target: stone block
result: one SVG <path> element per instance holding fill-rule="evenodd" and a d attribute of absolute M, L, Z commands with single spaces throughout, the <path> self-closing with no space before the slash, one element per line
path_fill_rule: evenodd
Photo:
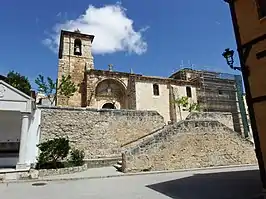
<path fill-rule="evenodd" d="M 13 173 L 6 173 L 5 176 L 5 180 L 16 180 L 19 178 L 17 177 L 21 175 L 20 174 L 16 172 L 11 172 Z"/>
<path fill-rule="evenodd" d="M 30 178 L 33 179 L 37 179 L 39 176 L 39 171 L 37 170 L 30 170 Z"/>

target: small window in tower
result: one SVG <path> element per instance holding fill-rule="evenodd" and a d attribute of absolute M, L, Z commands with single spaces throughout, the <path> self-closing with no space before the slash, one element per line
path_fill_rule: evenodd
<path fill-rule="evenodd" d="M 153 95 L 155 96 L 159 96 L 159 85 L 157 84 L 153 84 Z"/>
<path fill-rule="evenodd" d="M 187 86 L 189 87 L 186 87 L 186 91 L 187 97 L 191 98 L 192 96 L 192 94 L 191 87 Z"/>
<path fill-rule="evenodd" d="M 81 56 L 82 55 L 81 51 L 82 53 L 82 47 L 81 49 L 82 45 L 81 40 L 79 39 L 75 39 L 74 44 L 74 55 L 75 55 Z"/>
<path fill-rule="evenodd" d="M 259 19 L 261 19 L 265 17 L 266 17 L 266 0 L 256 0 L 257 7 Z"/>

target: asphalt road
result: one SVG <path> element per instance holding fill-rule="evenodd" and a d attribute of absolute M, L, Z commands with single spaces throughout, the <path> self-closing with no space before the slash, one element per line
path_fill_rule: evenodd
<path fill-rule="evenodd" d="M 4 199 L 16 199 L 20 198 L 31 199 L 113 199 L 165 199 L 169 198 L 180 199 L 248 199 L 253 198 L 259 194 L 261 190 L 258 170 L 245 170 L 240 171 L 227 169 L 227 170 L 192 172 L 184 172 L 163 174 L 132 176 L 127 176 L 111 178 L 68 181 L 57 181 L 49 182 L 42 186 L 33 186 L 33 183 L 18 183 L 0 184 L 0 196 Z"/>

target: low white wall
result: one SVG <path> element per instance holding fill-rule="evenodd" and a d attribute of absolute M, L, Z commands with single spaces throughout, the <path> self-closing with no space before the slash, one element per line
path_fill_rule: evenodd
<path fill-rule="evenodd" d="M 35 110 L 31 117 L 31 121 L 28 134 L 29 135 L 27 144 L 28 150 L 28 154 L 27 159 L 29 164 L 33 164 L 37 162 L 38 150 L 38 149 L 37 145 L 39 144 L 40 134 L 41 113 L 41 112 L 42 111 L 38 109 L 36 110 Z"/>

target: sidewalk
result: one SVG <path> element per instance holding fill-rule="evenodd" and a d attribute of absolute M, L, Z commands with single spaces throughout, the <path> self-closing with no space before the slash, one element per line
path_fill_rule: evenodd
<path fill-rule="evenodd" d="M 165 175 L 169 174 L 178 173 L 188 173 L 192 174 L 203 173 L 228 172 L 226 171 L 234 172 L 232 171 L 254 170 L 258 170 L 258 166 L 256 165 L 236 165 L 234 166 L 226 166 L 214 167 L 206 168 L 184 169 L 175 170 L 157 171 L 144 172 L 132 173 L 125 173 L 119 172 L 113 167 L 91 168 L 85 171 L 81 172 L 74 173 L 61 175 L 56 175 L 50 176 L 40 177 L 36 179 L 14 180 L 6 181 L 2 181 L 2 183 L 17 183 L 45 181 L 62 181 L 81 180 L 90 179 L 109 178 L 113 177 L 132 176 L 148 175 L 161 174 Z"/>
<path fill-rule="evenodd" d="M 175 170 L 155 171 L 145 172 L 129 173 L 125 173 L 119 172 L 113 167 L 92 168 L 82 172 L 61 175 L 47 176 L 37 179 L 37 181 L 59 181 L 78 180 L 85 179 L 106 178 L 114 177 L 127 176 L 145 175 L 160 174 L 166 174 L 184 172 L 203 173 L 207 173 L 227 171 L 251 170 L 257 170 L 259 166 L 255 165 L 236 165 L 232 166 L 225 166 L 206 168 L 184 169 Z"/>
<path fill-rule="evenodd" d="M 60 175 L 48 176 L 42 177 L 44 178 L 38 178 L 45 181 L 64 180 L 74 180 L 79 179 L 98 178 L 107 177 L 120 176 L 125 174 L 120 172 L 119 172 L 113 167 L 104 167 L 100 168 L 92 168 L 85 171 L 76 173 Z"/>
<path fill-rule="evenodd" d="M 117 172 L 111 167 L 95 169 L 90 169 L 84 172 L 67 175 L 63 175 L 65 180 L 60 181 L 59 176 L 46 177 L 48 180 L 36 180 L 40 182 L 28 181 L 24 181 L 27 183 L 0 184 L 0 191 L 2 198 L 19 198 L 22 196 L 28 199 L 45 199 L 49 198 L 66 199 L 81 198 L 79 199 L 98 198 L 106 198 L 110 199 L 125 198 L 129 199 L 140 198 L 149 198 L 156 199 L 169 198 L 204 199 L 208 198 L 213 199 L 247 199 L 263 197 L 261 190 L 261 182 L 258 168 L 255 166 L 245 166 L 241 166 L 198 169 L 193 169 L 158 172 L 149 172 L 130 174 L 121 174 Z M 118 177 L 107 178 L 105 177 L 113 174 Z M 75 177 L 81 177 L 82 180 L 74 180 Z M 101 174 L 104 178 L 98 179 Z"/>

